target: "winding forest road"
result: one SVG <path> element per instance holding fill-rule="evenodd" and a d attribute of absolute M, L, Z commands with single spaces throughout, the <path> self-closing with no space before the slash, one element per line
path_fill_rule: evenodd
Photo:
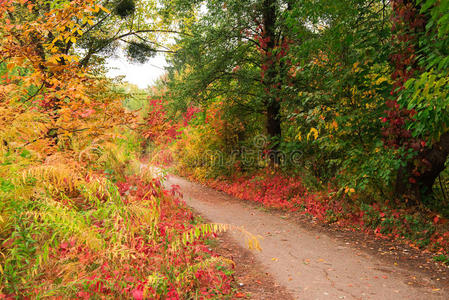
<path fill-rule="evenodd" d="M 263 237 L 261 242 L 262 252 L 253 251 L 256 260 L 262 265 L 265 272 L 270 273 L 276 282 L 287 289 L 295 299 L 449 299 L 449 287 L 436 289 L 434 282 L 425 275 L 418 272 L 414 273 L 393 264 L 389 264 L 364 252 L 352 247 L 350 243 L 344 242 L 326 234 L 313 232 L 290 220 L 282 218 L 222 193 L 198 184 L 193 183 L 179 177 L 170 175 L 164 184 L 168 187 L 178 185 L 186 203 L 195 211 L 209 220 L 216 223 L 223 223 L 241 226 L 252 233 Z M 239 234 L 231 232 L 229 234 L 242 248 L 246 248 L 246 242 Z M 415 284 L 411 284 L 411 278 L 414 279 Z"/>

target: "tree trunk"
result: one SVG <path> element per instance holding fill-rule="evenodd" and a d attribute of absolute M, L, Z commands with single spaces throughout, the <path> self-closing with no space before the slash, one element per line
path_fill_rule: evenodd
<path fill-rule="evenodd" d="M 445 132 L 440 138 L 439 142 L 435 143 L 432 147 L 426 151 L 422 157 L 422 164 L 427 167 L 420 175 L 417 179 L 417 183 L 419 184 L 421 193 L 425 195 L 429 195 L 433 192 L 432 188 L 436 180 L 439 175 L 445 168 L 445 164 L 447 159 L 449 155 L 449 132 Z"/>
<path fill-rule="evenodd" d="M 276 0 L 264 0 L 263 13 L 263 18 L 264 32 L 263 37 L 266 41 L 265 57 L 263 59 L 263 63 L 266 68 L 263 78 L 263 82 L 265 93 L 266 127 L 267 134 L 270 141 L 270 162 L 272 166 L 276 165 L 280 163 L 280 157 L 278 151 L 279 142 L 281 137 L 280 97 L 279 96 L 280 82 L 276 82 L 276 78 L 280 77 L 277 70 L 277 64 L 275 55 L 276 41 L 276 34 L 275 30 L 276 22 Z"/>
<path fill-rule="evenodd" d="M 433 186 L 440 173 L 445 169 L 445 164 L 449 155 L 449 132 L 445 132 L 440 138 L 439 142 L 435 143 L 431 148 L 426 150 L 404 168 L 399 170 L 396 183 L 396 195 L 399 197 L 406 197 L 408 205 L 417 205 L 423 197 L 428 197 L 432 195 L 433 191 Z M 418 169 L 419 175 L 412 175 L 417 165 L 421 167 Z M 413 183 L 409 183 L 410 179 L 412 179 Z"/>
<path fill-rule="evenodd" d="M 266 108 L 267 117 L 266 122 L 266 127 L 267 133 L 271 140 L 271 149 L 274 154 L 269 157 L 273 156 L 274 163 L 279 163 L 279 154 L 275 153 L 278 149 L 279 144 L 282 133 L 281 130 L 280 105 L 280 103 L 274 99 L 274 100 L 269 103 Z"/>

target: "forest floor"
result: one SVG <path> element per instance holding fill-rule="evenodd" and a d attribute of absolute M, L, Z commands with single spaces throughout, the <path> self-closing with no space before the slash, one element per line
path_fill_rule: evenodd
<path fill-rule="evenodd" d="M 178 185 L 187 205 L 209 222 L 230 224 L 242 227 L 254 234 L 261 236 L 260 242 L 262 251 L 249 251 L 244 238 L 236 231 L 219 235 L 219 243 L 215 247 L 218 253 L 234 260 L 236 264 L 235 276 L 242 298 L 245 293 L 250 299 L 449 299 L 449 268 L 433 261 L 430 253 L 424 253 L 399 242 L 377 239 L 364 233 L 347 231 L 317 224 L 311 219 L 298 214 L 266 209 L 258 205 L 244 201 L 176 176 L 169 175 L 165 183 L 168 187 Z"/>

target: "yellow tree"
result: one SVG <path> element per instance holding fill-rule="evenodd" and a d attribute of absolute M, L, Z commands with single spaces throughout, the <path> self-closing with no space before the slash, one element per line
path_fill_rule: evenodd
<path fill-rule="evenodd" d="M 67 142 L 75 135 L 96 137 L 120 122 L 129 123 L 130 121 L 124 113 L 119 99 L 108 91 L 106 80 L 91 75 L 86 67 L 81 67 L 77 56 L 68 54 L 66 50 L 68 44 L 76 46 L 77 39 L 83 35 L 84 25 L 91 23 L 94 15 L 100 10 L 109 11 L 93 0 L 79 0 L 62 2 L 38 17 L 34 12 L 39 5 L 45 5 L 45 1 L 21 1 L 2 1 L 0 8 L 0 17 L 6 22 L 0 29 L 0 55 L 2 59 L 0 69 L 2 85 L 0 87 L 0 135 L 1 147 L 5 151 L 28 148 L 43 154 L 53 153 L 57 147 L 67 147 Z"/>

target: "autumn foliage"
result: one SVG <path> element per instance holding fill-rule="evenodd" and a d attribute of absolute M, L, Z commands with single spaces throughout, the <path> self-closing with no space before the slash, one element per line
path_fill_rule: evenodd
<path fill-rule="evenodd" d="M 170 157 L 170 167 L 181 174 L 242 199 L 259 203 L 265 206 L 309 215 L 317 220 L 367 232 L 382 238 L 402 239 L 419 247 L 448 253 L 448 182 L 447 160 L 449 156 L 448 77 L 449 64 L 448 49 L 447 1 L 423 0 L 373 1 L 284 1 L 280 0 L 258 1 L 253 5 L 241 1 L 217 0 L 207 4 L 207 11 L 198 18 L 192 27 L 193 35 L 182 37 L 178 42 L 182 47 L 170 61 L 169 75 L 160 83 L 166 94 L 161 107 L 172 123 L 182 122 L 180 116 L 189 107 L 199 107 L 201 112 L 179 130 L 180 134 L 163 144 L 154 143 L 150 149 L 154 154 Z"/>
<path fill-rule="evenodd" d="M 0 18 L 4 21 L 0 28 L 0 235 L 0 299 L 65 298 L 89 299 L 93 298 L 180 299 L 199 297 L 206 299 L 232 294 L 230 273 L 234 263 L 216 256 L 206 245 L 205 240 L 214 236 L 214 228 L 200 223 L 182 203 L 176 190 L 165 191 L 159 179 L 139 161 L 141 139 L 136 135 L 137 116 L 122 105 L 123 96 L 116 93 L 110 80 L 101 76 L 102 65 L 83 66 L 77 62 L 76 41 L 92 27 L 98 11 L 109 12 L 99 1 L 22 1 L 0 1 Z"/>

